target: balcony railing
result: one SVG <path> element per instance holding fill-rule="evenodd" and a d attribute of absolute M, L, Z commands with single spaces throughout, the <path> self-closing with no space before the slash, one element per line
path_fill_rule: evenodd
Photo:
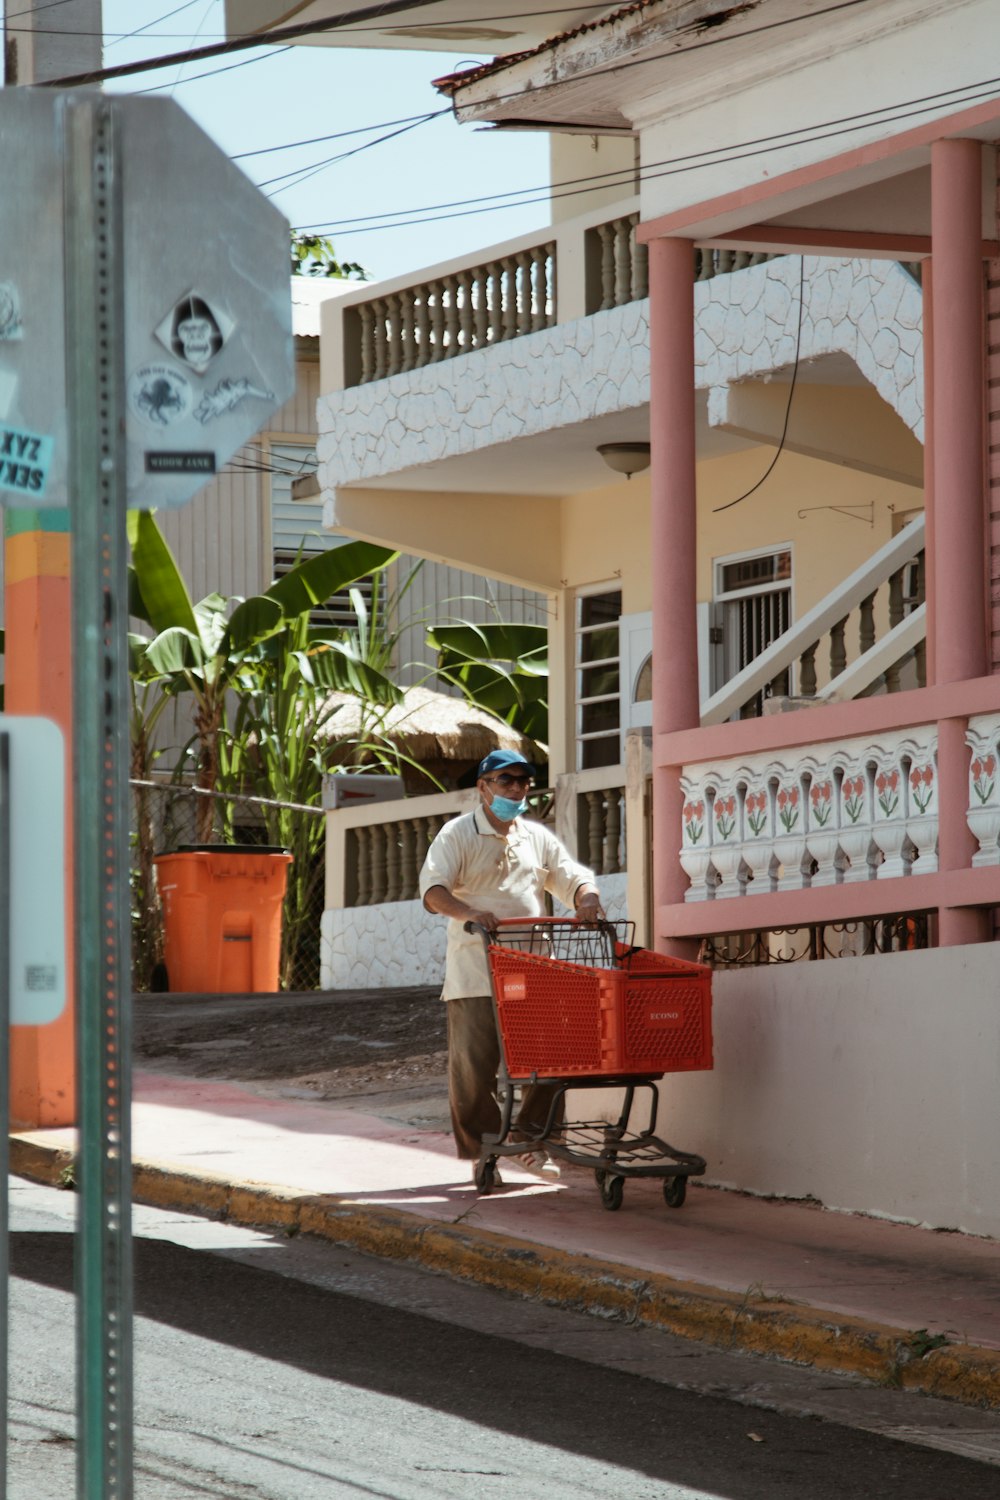
<path fill-rule="evenodd" d="M 418 877 L 430 844 L 447 821 L 476 805 L 474 792 L 458 792 L 337 809 L 327 813 L 327 907 L 367 907 L 418 899 Z M 546 788 L 529 793 L 530 816 L 545 823 L 554 817 L 554 794 Z"/>
<path fill-rule="evenodd" d="M 812 702 L 844 700 L 925 685 L 926 614 L 924 564 L 924 518 L 914 520 L 801 619 L 702 705 L 702 724 L 717 724 L 732 718 L 755 716 L 760 695 L 787 696 L 790 675 L 797 671 L 796 699 Z"/>
<path fill-rule="evenodd" d="M 690 882 L 685 900 L 696 902 L 935 874 L 938 869 L 939 824 L 936 723 L 877 736 L 814 744 L 794 750 L 684 767 L 680 862 Z M 965 819 L 978 844 L 970 867 L 1000 866 L 1000 714 L 972 715 L 968 725 L 968 802 Z"/>
<path fill-rule="evenodd" d="M 522 251 L 373 299 L 356 307 L 360 353 L 359 385 L 552 326 L 556 318 L 555 245 L 551 240 Z"/>
<path fill-rule="evenodd" d="M 637 240 L 638 210 L 607 219 L 590 216 L 560 224 L 541 238 L 525 237 L 442 268 L 411 283 L 390 282 L 373 296 L 351 294 L 336 300 L 344 320 L 342 353 L 345 386 L 361 385 L 420 368 L 583 316 L 618 307 L 648 296 L 648 251 Z M 699 282 L 771 259 L 770 254 L 712 249 L 694 251 L 693 277 Z"/>

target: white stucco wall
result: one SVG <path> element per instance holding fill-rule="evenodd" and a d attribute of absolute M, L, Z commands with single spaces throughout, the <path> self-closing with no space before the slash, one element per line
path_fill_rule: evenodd
<path fill-rule="evenodd" d="M 379 381 L 321 395 L 318 402 L 320 482 L 325 490 L 385 477 L 411 467 L 484 450 L 510 441 L 646 405 L 649 400 L 649 302 L 641 300 Z M 802 363 L 838 354 L 847 356 L 920 440 L 923 432 L 921 344 L 922 294 L 915 282 L 894 262 L 804 257 L 804 300 L 799 355 Z M 731 384 L 788 368 L 795 362 L 801 269 L 799 258 L 792 255 L 695 284 L 696 387 L 709 392 L 710 420 L 724 421 L 724 395 Z"/>
<path fill-rule="evenodd" d="M 718 972 L 713 985 L 716 1064 L 713 1073 L 674 1076 L 664 1085 L 658 1133 L 679 1147 L 700 1153 L 708 1159 L 707 1181 L 762 1194 L 815 1197 L 828 1207 L 879 1214 L 930 1226 L 1000 1236 L 1000 1013 L 995 946 L 983 946 Z"/>
<path fill-rule="evenodd" d="M 714 1071 L 670 1076 L 663 1083 L 657 1133 L 675 1146 L 706 1156 L 710 1184 L 766 1195 L 815 1198 L 829 1208 L 874 1214 L 944 1229 L 1000 1237 L 1000 1007 L 997 1003 L 996 949 L 983 946 L 716 972 L 713 982 Z M 446 923 L 425 913 L 418 901 L 324 914 L 322 984 L 332 988 L 369 988 L 442 982 Z M 601 891 L 610 916 L 625 915 L 625 876 L 603 877 Z M 614 1104 L 613 1097 L 590 1095 L 583 1108 L 589 1118 Z"/>

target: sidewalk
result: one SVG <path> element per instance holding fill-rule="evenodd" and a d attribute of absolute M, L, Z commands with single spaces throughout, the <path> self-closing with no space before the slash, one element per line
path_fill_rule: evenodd
<path fill-rule="evenodd" d="M 644 1321 L 692 1338 L 844 1371 L 981 1406 L 1000 1407 L 1000 1249 L 996 1242 L 826 1211 L 814 1205 L 762 1200 L 691 1185 L 683 1209 L 666 1208 L 659 1181 L 627 1181 L 621 1211 L 602 1209 L 591 1172 L 569 1168 L 558 1185 L 541 1183 L 504 1162 L 504 1186 L 481 1198 L 444 1132 L 377 1117 L 347 1105 L 271 1095 L 226 1082 L 195 1081 L 139 1072 L 135 1080 L 133 1122 L 136 1201 L 316 1234 L 367 1251 L 602 1315 Z M 74 1131 L 50 1130 L 12 1136 L 12 1171 L 35 1180 L 55 1182 L 72 1158 Z M 936 1334 L 948 1343 L 928 1349 Z"/>

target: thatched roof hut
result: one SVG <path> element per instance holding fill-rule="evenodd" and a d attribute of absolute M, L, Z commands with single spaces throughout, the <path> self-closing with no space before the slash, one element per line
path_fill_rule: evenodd
<path fill-rule="evenodd" d="M 405 690 L 403 702 L 387 711 L 376 736 L 392 744 L 449 790 L 470 784 L 479 761 L 494 748 L 516 749 L 536 764 L 547 761 L 547 750 L 486 711 L 472 706 L 464 699 L 416 685 Z M 321 736 L 330 741 L 376 738 L 372 706 L 347 693 L 334 693 L 326 701 L 337 706 L 324 725 Z M 401 769 L 408 793 L 434 791 L 433 784 L 418 771 L 404 764 Z M 373 756 L 360 747 L 355 760 L 359 765 L 370 761 Z"/>

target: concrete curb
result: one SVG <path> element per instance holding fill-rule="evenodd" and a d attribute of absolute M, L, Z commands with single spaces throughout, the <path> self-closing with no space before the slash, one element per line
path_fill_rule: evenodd
<path fill-rule="evenodd" d="M 301 1193 L 254 1182 L 235 1182 L 210 1174 L 196 1175 L 166 1164 L 137 1161 L 133 1167 L 133 1199 L 139 1203 L 214 1217 L 249 1226 L 312 1234 L 374 1256 L 414 1263 L 443 1274 L 610 1319 L 647 1324 L 693 1340 L 864 1377 L 881 1385 L 914 1390 L 981 1408 L 1000 1409 L 1000 1352 L 965 1344 L 950 1344 L 924 1352 L 923 1329 L 906 1336 L 897 1328 L 829 1313 L 768 1295 L 738 1295 L 653 1273 L 645 1275 L 626 1265 L 534 1245 L 463 1225 L 437 1223 L 376 1206 L 355 1204 L 349 1199 Z M 12 1173 L 50 1186 L 65 1186 L 73 1167 L 72 1153 L 12 1135 L 10 1145 Z"/>

